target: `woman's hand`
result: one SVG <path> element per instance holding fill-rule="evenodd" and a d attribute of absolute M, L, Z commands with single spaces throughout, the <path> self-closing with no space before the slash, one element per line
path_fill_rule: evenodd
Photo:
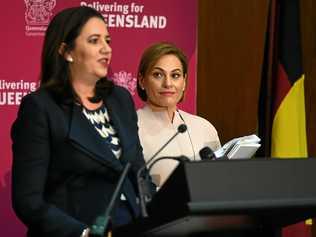
<path fill-rule="evenodd" d="M 80 237 L 89 237 L 90 230 L 91 229 L 88 228 L 84 229 Z"/>

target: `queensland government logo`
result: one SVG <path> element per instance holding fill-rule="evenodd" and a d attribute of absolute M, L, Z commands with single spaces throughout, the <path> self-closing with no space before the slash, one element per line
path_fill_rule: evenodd
<path fill-rule="evenodd" d="M 47 26 L 53 13 L 52 12 L 53 9 L 56 5 L 56 0 L 24 0 L 26 6 L 25 17 L 26 25 L 25 29 L 26 35 L 32 36 L 43 35 L 44 35 L 47 28 Z"/>

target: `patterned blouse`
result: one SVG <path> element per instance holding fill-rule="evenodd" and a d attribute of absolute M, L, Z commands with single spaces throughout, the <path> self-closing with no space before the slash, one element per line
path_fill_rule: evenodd
<path fill-rule="evenodd" d="M 86 117 L 92 124 L 103 139 L 110 148 L 115 156 L 119 159 L 121 155 L 122 152 L 120 144 L 120 141 L 116 132 L 109 117 L 109 115 L 107 109 L 104 104 L 99 108 L 94 110 L 90 110 L 84 107 L 83 108 L 83 113 Z"/>

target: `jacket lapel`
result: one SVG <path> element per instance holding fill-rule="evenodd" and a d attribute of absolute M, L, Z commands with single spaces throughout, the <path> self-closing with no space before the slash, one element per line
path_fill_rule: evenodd
<path fill-rule="evenodd" d="M 95 129 L 91 123 L 85 117 L 81 110 L 81 106 L 73 105 L 72 117 L 70 125 L 69 138 L 76 147 L 84 152 L 89 154 L 93 158 L 98 161 L 104 164 L 113 168 L 118 171 L 121 171 L 123 167 L 119 160 L 115 157 L 113 153 L 110 149 L 105 143 Z"/>
<path fill-rule="evenodd" d="M 124 165 L 126 163 L 124 160 L 124 154 L 129 146 L 129 142 L 131 137 L 130 130 L 128 124 L 128 122 L 123 120 L 128 116 L 126 114 L 122 114 L 121 106 L 118 103 L 114 97 L 110 96 L 109 96 L 106 101 L 106 106 L 111 120 L 120 140 L 120 143 L 122 151 L 122 157 L 121 161 Z M 123 112 L 127 113 L 127 110 Z"/>

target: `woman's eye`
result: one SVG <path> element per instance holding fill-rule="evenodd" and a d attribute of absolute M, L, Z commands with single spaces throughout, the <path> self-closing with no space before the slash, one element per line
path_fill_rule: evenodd
<path fill-rule="evenodd" d="M 105 40 L 107 44 L 110 44 L 111 43 L 111 39 L 106 38 L 108 39 Z"/>
<path fill-rule="evenodd" d="M 172 78 L 177 79 L 181 77 L 181 74 L 177 73 L 173 73 L 175 74 L 172 74 Z"/>
<path fill-rule="evenodd" d="M 159 72 L 154 72 L 153 75 L 153 77 L 159 79 L 163 77 L 163 74 Z"/>
<path fill-rule="evenodd" d="M 99 41 L 98 40 L 97 38 L 91 38 L 93 39 L 89 39 L 89 43 L 95 44 Z"/>

